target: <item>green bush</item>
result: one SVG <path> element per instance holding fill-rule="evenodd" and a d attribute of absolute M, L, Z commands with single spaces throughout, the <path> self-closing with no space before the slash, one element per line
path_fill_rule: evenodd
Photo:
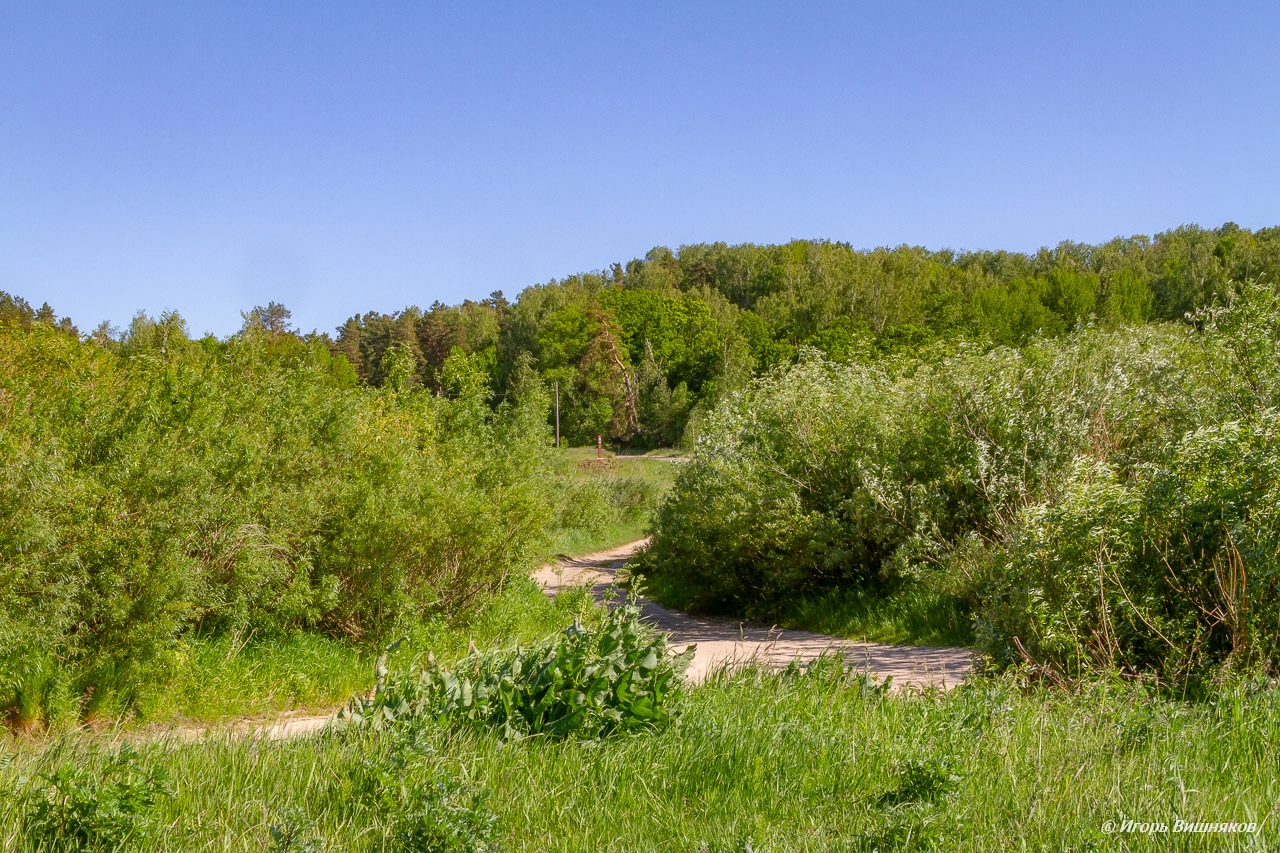
<path fill-rule="evenodd" d="M 831 365 L 813 355 L 799 365 L 764 378 L 713 413 L 703 433 L 696 460 L 682 468 L 673 491 L 655 517 L 653 543 L 640 568 L 666 600 L 698 609 L 774 619 L 791 602 L 838 588 L 890 589 L 904 579 L 935 571 L 959 541 L 999 539 L 1022 506 L 1050 492 L 1076 456 L 1100 451 L 1125 466 L 1137 464 L 1190 417 L 1181 404 L 1164 405 L 1163 389 L 1181 378 L 1174 356 L 1181 343 L 1164 329 L 1144 329 L 1123 334 L 1086 330 L 1064 345 L 1048 342 L 1020 350 L 963 346 L 925 360 L 904 360 L 876 367 Z"/>
<path fill-rule="evenodd" d="M 24 834 L 32 849 L 66 851 L 111 851 L 130 848 L 141 849 L 153 824 L 150 813 L 158 798 L 168 793 L 167 777 L 161 768 L 144 766 L 138 753 L 126 745 L 96 768 L 66 762 L 41 778 L 26 795 L 27 802 L 22 821 Z"/>
<path fill-rule="evenodd" d="M 165 680 L 184 665 L 182 638 L 192 632 L 271 636 L 306 630 L 371 642 L 428 615 L 457 618 L 472 611 L 538 554 L 554 501 L 548 494 L 545 397 L 530 387 L 495 411 L 487 405 L 483 386 L 451 399 L 420 392 L 356 388 L 349 365 L 319 342 L 250 329 L 226 342 L 187 340 L 180 320 L 168 315 L 155 323 L 140 318 L 122 343 L 105 348 L 43 324 L 0 326 L 0 711 L 22 726 L 62 711 L 115 714 L 131 705 L 139 686 Z"/>
<path fill-rule="evenodd" d="M 667 653 L 665 636 L 640 625 L 638 607 L 631 601 L 610 611 L 598 629 L 590 632 L 576 622 L 558 636 L 533 647 L 489 654 L 473 653 L 451 668 L 441 667 L 431 655 L 420 669 L 388 677 L 383 659 L 379 659 L 378 686 L 373 698 L 357 698 L 339 717 L 340 728 L 375 730 L 427 721 L 446 726 L 464 725 L 497 730 L 507 737 L 542 736 L 591 738 L 615 732 L 666 725 L 671 717 L 669 702 L 693 654 L 692 647 L 674 657 Z"/>
<path fill-rule="evenodd" d="M 1272 670 L 1280 663 L 1280 608 L 1277 603 L 1280 550 L 1280 435 L 1280 377 L 1276 356 L 1280 330 L 1280 304 L 1275 286 L 1254 283 L 1240 287 L 1228 303 L 1197 314 L 1198 412 L 1189 429 L 1158 442 L 1143 464 L 1124 466 L 1122 457 L 1080 458 L 1055 491 L 1025 508 L 1000 544 L 974 559 L 980 646 L 997 665 L 1027 661 L 1058 677 L 1100 667 L 1158 675 L 1181 682 L 1210 676 L 1223 667 Z M 1177 398 L 1169 393 L 1162 402 L 1172 409 Z"/>
<path fill-rule="evenodd" d="M 1069 675 L 1098 666 L 1137 672 L 1151 671 L 1180 681 L 1224 663 L 1246 668 L 1276 664 L 1280 629 L 1280 413 L 1266 412 L 1251 424 L 1232 422 L 1191 432 L 1179 443 L 1167 464 L 1152 466 L 1127 479 L 1103 465 L 1077 470 L 1054 503 L 1029 507 L 1010 542 L 988 563 L 979 621 L 984 650 L 997 661 L 1008 663 L 1024 658 Z"/>
<path fill-rule="evenodd" d="M 1028 663 L 1057 678 L 1100 667 L 1182 681 L 1209 676 L 1224 666 L 1274 670 L 1280 663 L 1280 609 L 1276 604 L 1280 542 L 1280 287 L 1255 282 L 1232 290 L 1226 303 L 1197 313 L 1189 326 L 1154 326 L 1120 331 L 1083 328 L 1063 341 L 1038 341 L 1019 350 L 963 345 L 872 367 L 834 365 L 813 357 L 754 384 L 708 417 L 696 460 L 684 468 L 655 521 L 653 542 L 640 567 L 663 598 L 685 606 L 772 618 L 780 612 L 807 612 L 839 590 L 858 599 L 898 595 L 904 586 L 919 585 L 969 605 L 979 646 L 995 666 Z"/>

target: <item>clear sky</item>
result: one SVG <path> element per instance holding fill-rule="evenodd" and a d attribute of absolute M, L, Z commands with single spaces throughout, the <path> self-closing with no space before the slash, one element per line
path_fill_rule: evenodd
<path fill-rule="evenodd" d="M 69 315 L 86 331 L 104 319 L 123 327 L 137 310 L 177 309 L 197 332 L 234 333 L 243 308 L 282 300 L 302 329 L 331 330 L 351 314 L 486 296 L 643 255 L 650 247 L 712 241 L 770 243 L 800 237 L 842 240 L 861 248 L 908 243 L 932 248 L 1033 250 L 1066 239 L 1092 242 L 1194 222 L 1213 228 L 1229 220 L 1254 229 L 1280 224 L 1280 3 L 581 3 L 11 2 L 0 0 L 0 288 Z"/>

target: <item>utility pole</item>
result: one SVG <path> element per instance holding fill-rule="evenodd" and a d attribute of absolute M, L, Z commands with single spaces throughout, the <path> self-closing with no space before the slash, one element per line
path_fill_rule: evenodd
<path fill-rule="evenodd" d="M 560 448 L 560 407 L 558 379 L 555 383 L 555 447 Z"/>

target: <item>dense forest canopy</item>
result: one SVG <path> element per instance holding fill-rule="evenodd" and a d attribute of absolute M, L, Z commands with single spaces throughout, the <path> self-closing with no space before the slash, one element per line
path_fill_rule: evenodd
<path fill-rule="evenodd" d="M 652 249 L 641 259 L 528 287 L 513 304 L 499 290 L 485 300 L 352 316 L 338 330 L 331 349 L 348 357 L 362 379 L 377 386 L 386 380 L 388 351 L 403 350 L 413 357 L 412 383 L 447 394 L 444 363 L 455 350 L 473 355 L 488 373 L 493 393 L 501 400 L 517 365 L 527 360 L 548 382 L 558 382 L 562 399 L 562 429 L 571 443 L 591 443 L 597 434 L 623 445 L 655 446 L 679 443 L 691 418 L 700 418 L 726 391 L 742 387 L 750 376 L 796 360 L 800 347 L 814 347 L 836 362 L 866 362 L 962 337 L 995 345 L 1022 345 L 1035 336 L 1056 337 L 1085 322 L 1111 327 L 1155 320 L 1173 320 L 1224 296 L 1228 282 L 1276 278 L 1280 270 L 1280 227 L 1251 231 L 1229 222 L 1216 230 L 1187 225 L 1151 237 L 1119 237 L 1098 245 L 1064 242 L 1031 255 L 1004 251 L 934 251 L 912 246 L 858 250 L 846 243 L 808 240 L 765 246 L 716 243 Z"/>
<path fill-rule="evenodd" d="M 1055 338 L 1084 323 L 1108 328 L 1156 320 L 1177 320 L 1224 297 L 1229 282 L 1280 279 L 1280 226 L 1252 231 L 1229 222 L 1214 230 L 1188 224 L 1153 236 L 1119 237 L 1099 245 L 1065 242 L 1032 254 L 1003 251 L 935 251 L 913 246 L 859 250 L 842 241 L 798 240 L 779 245 L 710 243 L 650 250 L 643 258 L 525 288 L 513 303 L 498 290 L 485 299 L 357 315 L 316 339 L 347 359 L 362 383 L 422 388 L 447 397 L 460 392 L 459 364 L 471 378 L 482 374 L 495 405 L 509 395 L 513 378 L 529 367 L 560 393 L 562 433 L 571 444 L 593 443 L 598 433 L 617 446 L 673 446 L 730 391 L 772 368 L 795 362 L 802 347 L 813 347 L 835 363 L 873 363 L 885 357 L 964 339 L 990 345 L 1023 345 L 1034 337 Z M 0 316 L 28 326 L 41 320 L 78 334 L 70 319 L 58 319 L 47 304 L 36 310 L 21 299 L 0 294 Z M 156 324 L 141 315 L 134 329 L 121 333 L 102 323 L 89 337 L 109 347 L 128 347 Z M 289 329 L 289 311 L 274 303 L 246 314 L 245 325 L 285 334 Z"/>

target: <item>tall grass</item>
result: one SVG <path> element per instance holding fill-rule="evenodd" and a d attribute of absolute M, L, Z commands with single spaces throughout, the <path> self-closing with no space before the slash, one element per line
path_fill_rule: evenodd
<path fill-rule="evenodd" d="M 912 645 L 923 644 L 971 647 L 975 640 L 970 609 L 963 599 L 916 584 L 902 584 L 890 590 L 859 588 L 832 590 L 800 599 L 780 610 L 777 623 L 780 627 L 806 630 L 861 641 Z"/>
<path fill-rule="evenodd" d="M 249 717 L 267 717 L 285 712 L 330 713 L 356 695 L 372 688 L 373 664 L 383 649 L 307 632 L 294 635 L 258 640 L 250 636 L 230 635 L 195 637 L 183 646 L 182 667 L 143 690 L 126 718 L 91 718 L 88 723 L 98 728 L 116 723 L 150 725 L 213 724 Z M 506 646 L 538 640 L 575 619 L 591 625 L 599 616 L 586 591 L 572 589 L 550 600 L 530 579 L 522 578 L 491 599 L 469 619 L 454 623 L 441 617 L 411 626 L 402 639 L 402 657 L 429 651 L 445 663 L 461 656 L 472 646 Z"/>
<path fill-rule="evenodd" d="M 556 476 L 554 482 L 566 496 L 560 515 L 549 532 L 545 558 L 549 559 L 558 554 L 577 555 L 613 547 L 642 538 L 646 533 L 657 506 L 674 481 L 674 463 L 656 459 L 616 459 L 614 453 L 606 452 L 602 464 L 596 465 L 596 448 L 565 448 L 554 457 Z"/>
<path fill-rule="evenodd" d="M 1247 682 L 1225 686 L 1209 701 L 1186 704 L 1119 681 L 1096 680 L 1072 690 L 1024 689 L 1011 679 L 981 680 L 947 694 L 887 695 L 825 663 L 807 674 L 747 672 L 714 681 L 683 696 L 677 721 L 664 731 L 597 741 L 509 741 L 474 731 L 425 727 L 405 736 L 317 737 L 279 744 L 223 737 L 192 744 L 156 743 L 146 748 L 145 765 L 164 768 L 174 794 L 155 805 L 151 830 L 137 850 L 272 850 L 271 827 L 290 826 L 321 850 L 390 850 L 425 779 L 449 801 L 437 811 L 474 831 L 492 811 L 497 838 L 510 850 L 581 851 L 733 850 L 778 851 L 877 850 L 1273 850 L 1280 833 L 1273 810 L 1280 797 L 1280 769 L 1272 759 L 1280 745 L 1280 695 Z M 19 820 L 31 808 L 25 794 L 49 788 L 39 775 L 66 764 L 98 767 L 107 751 L 70 738 L 40 750 L 25 744 L 0 772 L 0 841 L 8 850 L 36 849 Z M 1108 820 L 1148 822 L 1255 820 L 1262 828 L 1258 835 L 1108 834 Z M 390 784 L 385 797 L 370 794 L 371 780 Z"/>

